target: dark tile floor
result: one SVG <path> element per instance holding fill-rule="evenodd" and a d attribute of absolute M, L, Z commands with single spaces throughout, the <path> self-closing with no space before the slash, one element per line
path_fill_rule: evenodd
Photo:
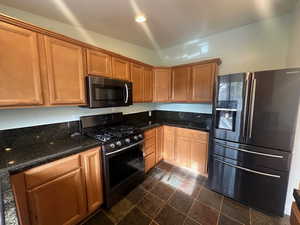
<path fill-rule="evenodd" d="M 271 217 L 222 196 L 206 188 L 206 177 L 198 176 L 190 172 L 168 164 L 162 161 L 159 165 L 151 170 L 143 184 L 134 189 L 129 195 L 109 210 L 101 210 L 83 225 L 177 225 L 289 225 L 289 217 L 280 218 L 276 217 Z"/>

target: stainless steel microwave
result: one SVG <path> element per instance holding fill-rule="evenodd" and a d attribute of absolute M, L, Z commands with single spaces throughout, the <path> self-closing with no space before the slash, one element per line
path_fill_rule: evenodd
<path fill-rule="evenodd" d="M 128 106 L 132 104 L 132 83 L 128 81 L 112 79 L 102 76 L 98 76 L 89 75 L 86 77 L 87 89 L 87 93 L 88 107 L 91 108 L 116 107 L 123 106 Z"/>

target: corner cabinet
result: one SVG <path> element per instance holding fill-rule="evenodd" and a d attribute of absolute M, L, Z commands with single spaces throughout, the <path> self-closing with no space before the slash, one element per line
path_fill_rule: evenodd
<path fill-rule="evenodd" d="M 171 69 L 169 68 L 155 68 L 154 71 L 154 89 L 153 87 L 154 91 L 153 101 L 156 102 L 169 102 L 171 99 L 171 80 L 172 82 L 171 75 Z"/>
<path fill-rule="evenodd" d="M 47 71 L 47 75 L 49 88 L 49 101 L 50 105 L 65 105 L 69 104 L 76 105 L 85 104 L 84 66 L 83 59 L 83 50 L 80 46 L 72 44 L 71 43 L 53 38 L 52 37 L 44 36 L 45 43 Z"/>
<path fill-rule="evenodd" d="M 101 162 L 99 159 L 99 148 L 95 148 L 83 153 L 78 154 L 43 165 L 26 171 L 22 173 L 11 176 L 12 185 L 15 196 L 19 218 L 22 225 L 73 225 L 77 224 L 94 211 L 102 204 L 103 199 L 102 195 Z"/>
<path fill-rule="evenodd" d="M 174 102 L 188 102 L 190 99 L 190 75 L 191 69 L 188 65 L 187 67 L 176 67 L 172 69 L 172 96 L 171 101 Z"/>
<path fill-rule="evenodd" d="M 0 22 L 0 44 L 1 48 L 0 55 L 0 106 L 6 107 L 13 106 L 31 106 L 44 104 L 43 103 L 41 80 L 40 62 L 38 48 L 38 42 L 37 33 L 15 26 L 6 23 Z"/>

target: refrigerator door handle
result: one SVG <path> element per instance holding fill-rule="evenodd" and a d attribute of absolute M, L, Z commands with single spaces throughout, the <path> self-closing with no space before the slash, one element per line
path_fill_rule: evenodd
<path fill-rule="evenodd" d="M 254 109 L 255 105 L 255 101 L 256 87 L 256 79 L 255 77 L 252 81 L 251 96 L 251 106 L 250 110 L 249 125 L 249 133 L 248 138 L 250 139 L 252 138 L 253 124 Z"/>
<path fill-rule="evenodd" d="M 243 117 L 243 131 L 242 135 L 244 135 L 241 137 L 245 138 L 246 136 L 246 131 L 247 115 L 247 110 L 248 100 L 249 84 L 249 79 L 251 75 L 251 73 L 247 73 L 246 76 L 246 83 L 245 98 Z"/>
<path fill-rule="evenodd" d="M 221 144 L 217 142 L 214 142 L 218 145 L 222 147 L 231 149 L 239 151 L 248 153 L 258 155 L 270 157 L 275 158 L 279 158 L 283 159 L 284 157 L 281 155 L 268 154 L 264 153 L 256 152 L 240 148 L 237 148 Z"/>
<path fill-rule="evenodd" d="M 281 176 L 273 174 L 266 173 L 255 170 L 250 169 L 234 165 L 230 163 L 225 162 L 217 159 L 214 159 L 217 161 L 221 163 L 229 166 L 232 167 L 242 170 L 252 173 L 264 176 L 276 178 L 280 179 Z"/>

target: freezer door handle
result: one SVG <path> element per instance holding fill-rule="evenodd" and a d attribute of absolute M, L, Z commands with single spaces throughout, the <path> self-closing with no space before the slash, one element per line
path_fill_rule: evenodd
<path fill-rule="evenodd" d="M 264 176 L 271 177 L 275 178 L 280 179 L 281 176 L 279 175 L 271 174 L 262 172 L 255 170 L 250 169 L 243 167 L 237 166 L 230 163 L 225 162 L 217 159 L 213 159 L 221 163 L 229 166 L 232 167 L 242 170 L 252 173 Z"/>
<path fill-rule="evenodd" d="M 256 86 L 256 79 L 255 77 L 252 81 L 251 96 L 251 106 L 250 110 L 249 125 L 249 133 L 248 138 L 250 139 L 252 138 L 253 126 L 253 120 L 254 112 L 255 102 Z"/>
<path fill-rule="evenodd" d="M 239 151 L 248 153 L 258 155 L 270 157 L 275 158 L 279 158 L 283 159 L 284 157 L 281 155 L 267 154 L 265 153 L 255 152 L 248 150 L 240 148 L 237 148 L 221 144 L 217 142 L 214 142 L 218 145 L 222 147 L 231 149 Z"/>
<path fill-rule="evenodd" d="M 248 99 L 249 85 L 249 79 L 251 75 L 251 73 L 247 73 L 246 76 L 246 83 L 245 98 L 244 108 L 243 117 L 243 130 L 242 137 L 245 138 L 246 136 L 246 132 L 247 112 Z"/>

